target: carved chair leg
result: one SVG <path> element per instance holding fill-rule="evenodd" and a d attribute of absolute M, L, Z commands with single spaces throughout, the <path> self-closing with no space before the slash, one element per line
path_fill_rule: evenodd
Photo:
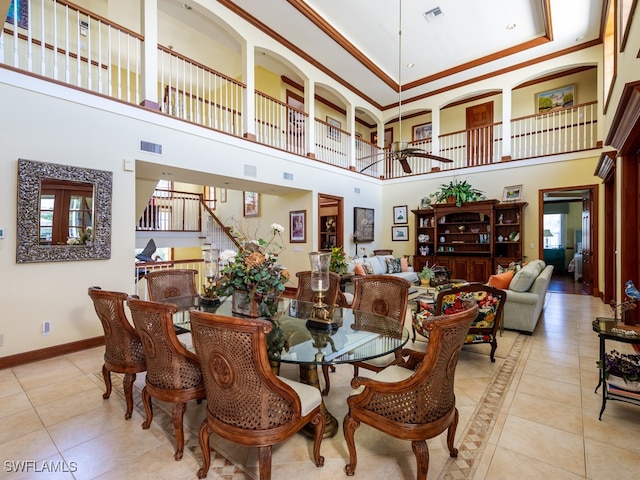
<path fill-rule="evenodd" d="M 112 390 L 112 386 L 110 372 L 107 368 L 105 364 L 102 367 L 102 373 L 105 384 L 106 390 L 104 394 L 103 395 L 103 399 L 108 399 L 110 396 Z"/>
<path fill-rule="evenodd" d="M 417 480 L 426 480 L 428 471 L 429 463 L 429 452 L 427 442 L 423 440 L 421 441 L 412 441 L 412 449 L 417 462 Z"/>
<path fill-rule="evenodd" d="M 198 469 L 197 475 L 199 479 L 205 478 L 207 476 L 210 465 L 210 458 L 211 458 L 209 442 L 212 431 L 211 430 L 208 423 L 208 421 L 205 417 L 205 419 L 201 424 L 199 431 L 199 441 L 203 457 L 203 463 L 202 468 Z"/>
<path fill-rule="evenodd" d="M 490 358 L 491 362 L 495 362 L 495 357 L 494 355 L 497 348 L 497 341 L 494 336 L 494 339 L 492 343 L 491 341 L 491 345 Z"/>
<path fill-rule="evenodd" d="M 357 465 L 357 456 L 354 437 L 355 431 L 359 426 L 360 422 L 353 419 L 348 413 L 343 420 L 343 432 L 347 445 L 349 453 L 349 463 L 345 467 L 345 473 L 349 476 L 353 476 Z"/>
<path fill-rule="evenodd" d="M 458 449 L 454 447 L 455 434 L 456 432 L 459 419 L 459 414 L 457 408 L 455 408 L 454 417 L 447 431 L 447 445 L 450 453 L 450 457 L 455 458 L 458 456 Z"/>
<path fill-rule="evenodd" d="M 319 412 L 314 416 L 310 422 L 314 427 L 314 438 L 313 455 L 314 461 L 317 467 L 322 467 L 324 464 L 324 457 L 320 455 L 320 448 L 323 437 L 326 424 L 326 420 L 324 415 L 321 411 L 317 411 Z"/>
<path fill-rule="evenodd" d="M 330 388 L 330 383 L 329 366 L 327 365 L 322 365 L 322 370 L 325 383 L 325 388 L 321 391 L 321 395 L 325 396 L 328 395 Z"/>
<path fill-rule="evenodd" d="M 153 417 L 153 410 L 152 406 L 151 397 L 148 392 L 146 386 L 142 389 L 142 395 L 143 404 L 145 411 L 146 418 L 142 425 L 142 429 L 147 429 L 150 427 Z"/>
<path fill-rule="evenodd" d="M 173 458 L 177 461 L 182 459 L 184 447 L 184 440 L 183 419 L 184 413 L 186 410 L 186 403 L 174 403 L 172 411 L 172 417 L 176 440 L 176 452 Z"/>
<path fill-rule="evenodd" d="M 271 480 L 272 449 L 271 444 L 267 446 L 260 446 L 258 449 L 259 471 L 259 480 Z"/>
<path fill-rule="evenodd" d="M 126 403 L 126 411 L 125 418 L 126 420 L 130 419 L 132 415 L 133 405 L 133 384 L 136 378 L 136 373 L 130 373 L 124 375 L 123 385 Z"/>

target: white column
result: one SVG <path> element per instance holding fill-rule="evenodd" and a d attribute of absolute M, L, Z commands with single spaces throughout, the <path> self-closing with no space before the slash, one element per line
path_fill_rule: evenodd
<path fill-rule="evenodd" d="M 247 87 L 244 89 L 243 108 L 242 117 L 244 137 L 255 140 L 256 139 L 255 122 L 255 70 L 254 66 L 255 62 L 255 49 L 253 44 L 245 41 L 242 46 L 243 68 L 243 81 Z"/>
<path fill-rule="evenodd" d="M 384 138 L 385 124 L 382 122 L 378 122 L 377 127 L 377 146 L 380 148 L 384 148 Z"/>
<path fill-rule="evenodd" d="M 352 104 L 348 104 L 346 107 L 346 118 L 347 128 L 350 133 L 349 142 L 349 166 L 351 170 L 355 169 L 356 163 L 355 154 L 356 150 L 355 139 L 355 106 Z"/>
<path fill-rule="evenodd" d="M 512 90 L 509 88 L 502 88 L 502 149 L 500 161 L 504 158 L 511 158 L 511 121 L 512 99 Z"/>
<path fill-rule="evenodd" d="M 432 153 L 435 155 L 440 155 L 440 144 L 439 140 L 440 132 L 440 109 L 432 109 L 431 112 L 432 134 Z"/>
<path fill-rule="evenodd" d="M 316 147 L 315 142 L 315 83 L 308 78 L 305 78 L 304 83 L 304 100 L 305 112 L 308 114 L 305 126 L 305 138 L 307 157 L 315 158 Z"/>
<path fill-rule="evenodd" d="M 157 0 L 144 0 L 140 3 L 141 13 L 141 32 L 144 37 L 141 66 L 143 80 L 141 86 L 141 91 L 142 105 L 155 109 L 159 109 L 158 88 L 158 31 Z"/>

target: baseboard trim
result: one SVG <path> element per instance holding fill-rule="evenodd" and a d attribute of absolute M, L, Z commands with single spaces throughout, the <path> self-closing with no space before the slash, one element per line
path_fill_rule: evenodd
<path fill-rule="evenodd" d="M 103 345 L 105 344 L 104 336 L 100 336 L 82 340 L 22 353 L 4 357 L 0 357 L 0 369 L 9 368 L 28 363 L 44 360 L 55 357 Z"/>

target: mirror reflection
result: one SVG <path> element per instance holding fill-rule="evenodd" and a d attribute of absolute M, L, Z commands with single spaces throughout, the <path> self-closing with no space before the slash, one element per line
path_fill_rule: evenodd
<path fill-rule="evenodd" d="M 93 183 L 67 181 L 58 179 L 42 179 L 40 190 L 39 215 L 39 245 L 90 245 L 93 239 Z"/>

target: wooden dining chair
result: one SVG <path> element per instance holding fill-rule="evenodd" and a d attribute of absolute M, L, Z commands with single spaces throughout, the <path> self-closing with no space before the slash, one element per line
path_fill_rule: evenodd
<path fill-rule="evenodd" d="M 271 476 L 272 445 L 283 442 L 309 423 L 314 426 L 313 462 L 319 467 L 324 464 L 324 458 L 319 454 L 325 427 L 325 417 L 321 409 L 322 400 L 319 390 L 315 387 L 277 376 L 272 372 L 267 352 L 266 335 L 272 328 L 272 322 L 265 320 L 224 316 L 191 309 L 190 314 L 193 344 L 202 369 L 207 400 L 206 416 L 200 427 L 199 436 L 203 459 L 203 466 L 198 472 L 198 478 L 206 478 L 210 465 L 209 436 L 214 433 L 233 443 L 258 448 L 259 476 L 260 480 L 269 480 Z"/>
<path fill-rule="evenodd" d="M 403 325 L 407 311 L 409 284 L 406 280 L 388 275 L 368 275 L 353 277 L 354 291 L 354 296 L 351 308 L 357 310 L 378 314 L 393 318 Z M 402 361 L 401 350 L 397 352 L 366 361 L 353 363 L 354 367 L 354 376 L 358 375 L 360 367 L 377 372 L 389 365 Z M 376 331 L 374 325 L 372 331 Z"/>
<path fill-rule="evenodd" d="M 349 461 L 345 469 L 347 476 L 354 475 L 357 464 L 357 457 L 355 441 L 355 432 L 362 422 L 398 439 L 410 440 L 417 463 L 417 480 L 426 480 L 429 463 L 429 454 L 427 440 L 447 431 L 447 446 L 451 457 L 457 457 L 459 451 L 453 446 L 459 416 L 455 401 L 454 380 L 459 354 L 470 325 L 477 315 L 478 307 L 474 302 L 466 302 L 461 312 L 451 315 L 435 316 L 425 323 L 425 329 L 429 331 L 429 342 L 425 353 L 404 349 L 402 355 L 408 359 L 402 364 L 392 365 L 375 374 L 372 378 L 356 377 L 351 382 L 353 389 L 347 401 L 349 409 L 343 421 L 343 430 L 349 453 Z"/>
<path fill-rule="evenodd" d="M 195 280 L 198 273 L 196 269 L 162 269 L 147 273 L 144 278 L 146 278 L 149 300 L 156 301 L 174 297 L 190 295 L 197 295 L 198 292 Z"/>
<path fill-rule="evenodd" d="M 296 296 L 296 300 L 312 302 L 316 302 L 316 298 L 315 294 L 311 288 L 311 271 L 300 271 L 295 274 L 298 280 L 298 284 Z M 325 292 L 324 301 L 327 305 L 335 305 L 337 302 L 341 278 L 337 273 L 329 272 L 329 289 Z"/>
<path fill-rule="evenodd" d="M 125 293 L 102 290 L 100 287 L 90 287 L 87 292 L 93 302 L 95 310 L 104 330 L 105 344 L 104 362 L 102 372 L 106 388 L 103 398 L 108 399 L 112 391 L 111 372 L 124 374 L 123 385 L 126 404 L 125 420 L 131 418 L 133 407 L 133 385 L 137 373 L 146 371 L 146 360 L 143 347 L 140 338 L 126 316 L 124 306 L 124 302 L 129 296 Z"/>
<path fill-rule="evenodd" d="M 129 297 L 127 303 L 131 311 L 134 324 L 142 341 L 147 361 L 147 372 L 142 397 L 146 415 L 146 419 L 142 425 L 144 429 L 149 429 L 153 417 L 152 398 L 173 404 L 172 417 L 176 440 L 176 450 L 174 458 L 179 461 L 183 456 L 184 444 L 183 418 L 187 402 L 193 400 L 201 400 L 206 396 L 200 366 L 195 354 L 189 351 L 178 339 L 173 326 L 173 315 L 177 310 L 177 306 L 170 303 L 150 302 Z"/>

